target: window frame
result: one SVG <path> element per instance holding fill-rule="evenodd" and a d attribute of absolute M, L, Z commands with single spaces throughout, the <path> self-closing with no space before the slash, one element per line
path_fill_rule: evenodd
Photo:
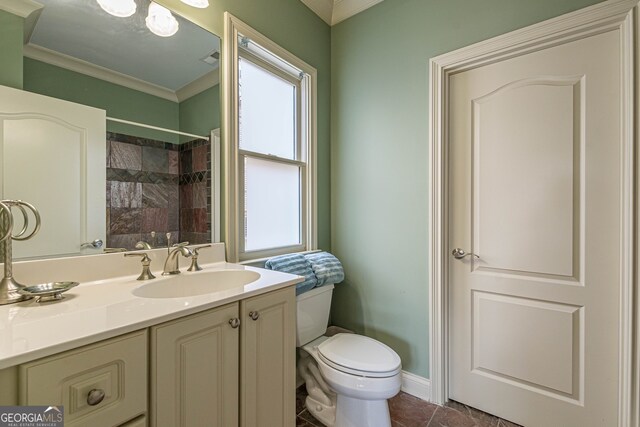
<path fill-rule="evenodd" d="M 294 160 L 305 161 L 305 153 L 303 149 L 302 122 L 302 98 L 303 86 L 302 82 L 303 78 L 295 77 L 272 64 L 251 53 L 251 52 L 241 47 L 238 51 L 238 59 L 242 58 L 243 60 L 251 62 L 255 66 L 262 68 L 265 71 L 284 81 L 289 83 L 296 87 L 296 112 L 295 151 Z M 239 152 L 248 152 L 265 155 L 276 159 L 293 160 L 273 155 L 266 154 L 245 149 L 240 148 L 238 139 L 238 147 Z"/>
<path fill-rule="evenodd" d="M 225 12 L 225 40 L 223 46 L 224 67 L 222 76 L 223 86 L 223 121 L 226 126 L 224 134 L 226 167 L 225 199 L 226 203 L 225 241 L 228 262 L 252 262 L 280 254 L 313 250 L 317 249 L 317 217 L 316 210 L 317 196 L 316 173 L 316 90 L 317 70 L 271 41 L 227 12 Z M 238 91 L 239 63 L 240 58 L 247 60 L 284 80 L 295 84 L 297 88 L 296 99 L 296 142 L 294 159 L 290 159 L 239 148 L 239 95 Z M 244 184 L 245 172 L 244 163 L 246 158 L 253 158 L 281 164 L 294 165 L 298 167 L 300 172 L 300 244 L 249 251 L 245 250 L 245 207 Z M 253 52 L 239 42 L 239 38 L 248 40 L 278 58 L 286 66 L 281 68 Z M 300 77 L 293 76 L 286 68 L 300 70 Z"/>

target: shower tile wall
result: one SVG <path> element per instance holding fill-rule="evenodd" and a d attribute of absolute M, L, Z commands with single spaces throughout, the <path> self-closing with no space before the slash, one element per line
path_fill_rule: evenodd
<path fill-rule="evenodd" d="M 156 231 L 156 246 L 166 246 L 166 232 L 172 233 L 171 243 L 188 240 L 192 243 L 210 242 L 210 143 L 205 140 L 197 140 L 179 145 L 107 132 L 107 247 L 133 249 L 136 243 L 142 240 L 152 243 L 151 232 Z"/>
<path fill-rule="evenodd" d="M 211 146 L 208 140 L 199 139 L 182 144 L 180 150 L 180 224 L 181 238 L 192 243 L 211 243 Z"/>

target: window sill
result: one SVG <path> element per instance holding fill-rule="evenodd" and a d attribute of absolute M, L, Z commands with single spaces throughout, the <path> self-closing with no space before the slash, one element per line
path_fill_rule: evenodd
<path fill-rule="evenodd" d="M 283 254 L 281 255 L 276 255 L 268 257 L 246 260 L 239 262 L 237 262 L 237 264 L 254 266 L 261 267 L 263 268 L 264 262 L 271 258 L 278 256 L 286 255 L 288 254 Z M 311 250 L 296 252 L 291 252 L 291 254 L 295 253 L 306 254 L 320 252 L 323 250 L 317 249 L 313 250 Z M 259 265 L 253 265 L 255 264 L 261 264 Z"/>

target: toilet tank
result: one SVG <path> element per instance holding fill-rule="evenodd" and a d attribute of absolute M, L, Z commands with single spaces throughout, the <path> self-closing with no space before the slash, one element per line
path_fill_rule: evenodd
<path fill-rule="evenodd" d="M 297 296 L 297 329 L 296 346 L 299 347 L 306 344 L 323 335 L 326 331 L 328 325 L 332 294 L 334 287 L 332 284 L 316 288 L 301 294 Z"/>

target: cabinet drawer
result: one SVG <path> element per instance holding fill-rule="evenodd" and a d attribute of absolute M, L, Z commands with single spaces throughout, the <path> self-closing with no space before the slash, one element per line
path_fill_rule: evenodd
<path fill-rule="evenodd" d="M 115 426 L 146 412 L 147 400 L 147 331 L 143 330 L 21 365 L 19 369 L 20 401 L 21 405 L 63 405 L 65 414 L 65 426 L 85 426 L 100 427 Z M 100 400 L 102 392 L 105 396 Z M 94 401 L 89 399 L 90 393 Z"/>

